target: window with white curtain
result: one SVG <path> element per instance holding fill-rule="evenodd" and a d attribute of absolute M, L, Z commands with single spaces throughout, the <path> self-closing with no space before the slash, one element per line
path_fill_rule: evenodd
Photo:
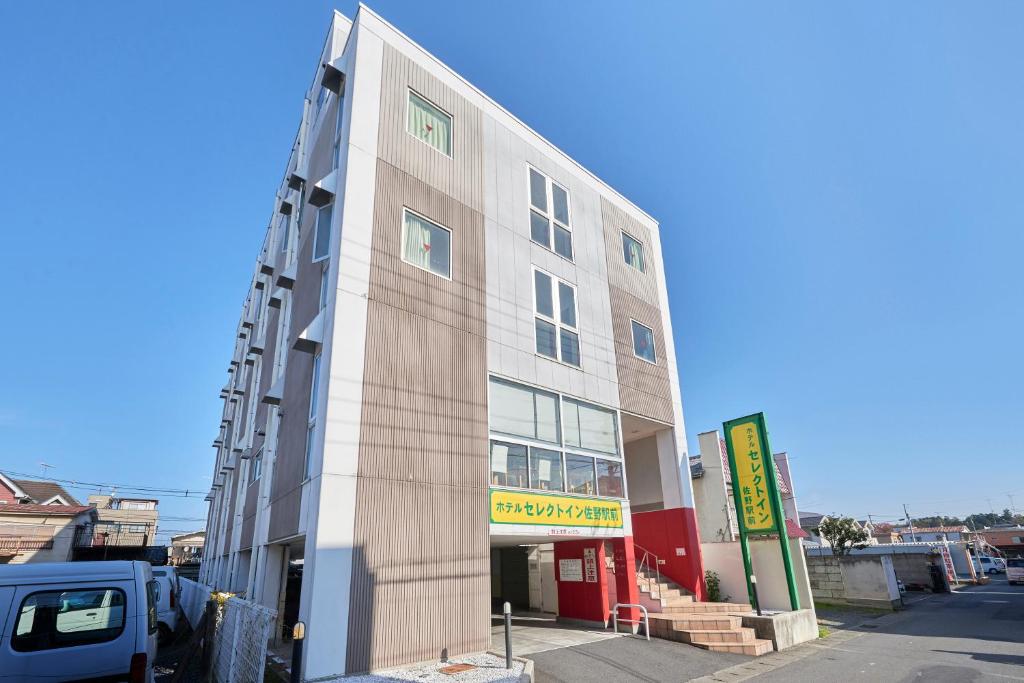
<path fill-rule="evenodd" d="M 635 268 L 641 272 L 645 272 L 643 244 L 623 231 L 621 233 L 624 259 L 627 264 Z"/>
<path fill-rule="evenodd" d="M 405 208 L 404 213 L 401 246 L 402 258 L 405 262 L 451 280 L 451 231 Z"/>
<path fill-rule="evenodd" d="M 572 230 L 570 224 L 569 196 L 568 191 L 532 167 L 528 167 L 530 204 L 530 220 L 531 240 L 557 253 L 567 259 L 573 260 Z"/>
<path fill-rule="evenodd" d="M 448 156 L 452 156 L 452 116 L 431 102 L 410 89 L 407 110 L 407 131 L 416 138 L 426 143 L 440 152 Z"/>
<path fill-rule="evenodd" d="M 565 441 L 566 446 L 615 455 L 619 453 L 616 415 L 614 411 L 574 399 L 563 398 L 563 414 Z"/>
<path fill-rule="evenodd" d="M 635 320 L 631 320 L 632 333 L 634 354 L 639 358 L 652 363 L 657 363 L 653 330 Z"/>
<path fill-rule="evenodd" d="M 333 204 L 328 204 L 319 208 L 317 215 L 312 258 L 314 262 L 322 260 L 328 257 L 330 249 L 331 226 L 333 211 Z"/>
<path fill-rule="evenodd" d="M 489 387 L 489 410 L 491 431 L 557 444 L 561 442 L 560 436 L 558 395 L 526 386 L 492 378 Z"/>
<path fill-rule="evenodd" d="M 539 269 L 534 268 L 535 332 L 535 347 L 538 354 L 578 367 L 580 366 L 580 351 L 575 287 Z"/>

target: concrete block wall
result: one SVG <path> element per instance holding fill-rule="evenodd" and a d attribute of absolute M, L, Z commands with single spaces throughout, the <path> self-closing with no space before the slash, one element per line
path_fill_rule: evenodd
<path fill-rule="evenodd" d="M 806 561 L 813 598 L 827 602 L 836 601 L 846 601 L 846 589 L 841 568 L 838 559 L 833 557 L 807 557 Z"/>

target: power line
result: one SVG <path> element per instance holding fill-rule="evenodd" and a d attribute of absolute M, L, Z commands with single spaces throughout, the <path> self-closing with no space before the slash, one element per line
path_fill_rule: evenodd
<path fill-rule="evenodd" d="M 78 488 L 112 488 L 154 493 L 177 494 L 181 497 L 189 497 L 206 495 L 202 490 L 142 486 L 105 482 L 101 483 L 85 482 L 77 480 L 56 478 L 51 478 L 44 480 L 37 479 L 35 475 L 7 470 L 4 474 L 25 478 L 32 481 L 46 481 L 64 484 Z"/>

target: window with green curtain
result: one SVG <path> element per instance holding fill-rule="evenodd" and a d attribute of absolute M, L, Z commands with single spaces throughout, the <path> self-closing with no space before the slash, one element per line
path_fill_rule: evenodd
<path fill-rule="evenodd" d="M 407 128 L 408 132 L 446 155 L 451 156 L 451 137 L 452 117 L 414 92 L 409 91 L 409 98 Z"/>
<path fill-rule="evenodd" d="M 627 264 L 642 272 L 645 271 L 643 247 L 641 243 L 624 232 L 622 232 L 622 238 L 624 259 Z"/>
<path fill-rule="evenodd" d="M 448 230 L 407 210 L 404 214 L 402 257 L 406 262 L 447 278 L 451 278 L 451 235 Z"/>

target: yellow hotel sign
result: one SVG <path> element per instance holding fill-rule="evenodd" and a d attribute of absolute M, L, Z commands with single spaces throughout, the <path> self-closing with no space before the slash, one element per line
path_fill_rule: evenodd
<path fill-rule="evenodd" d="M 751 421 L 731 426 L 729 432 L 735 463 L 735 470 L 733 474 L 733 486 L 738 494 L 738 502 L 742 507 L 737 511 L 747 531 L 756 532 L 774 531 L 776 527 L 773 516 L 768 479 L 774 472 L 768 473 L 765 468 L 773 468 L 773 461 L 770 455 L 766 457 L 760 438 L 756 422 Z"/>
<path fill-rule="evenodd" d="M 622 528 L 622 511 L 620 502 L 614 501 L 498 489 L 490 489 L 490 522 L 498 524 L 512 524 L 612 528 Z"/>

